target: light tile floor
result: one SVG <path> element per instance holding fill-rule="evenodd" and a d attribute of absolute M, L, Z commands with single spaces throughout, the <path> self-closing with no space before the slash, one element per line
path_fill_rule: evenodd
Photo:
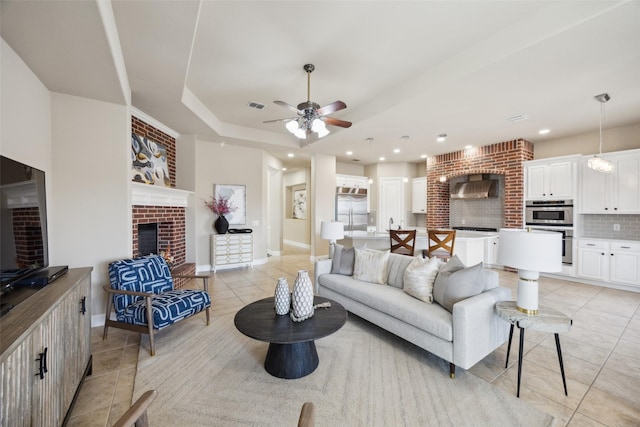
<path fill-rule="evenodd" d="M 555 416 L 557 426 L 640 426 L 640 294 L 544 277 L 540 281 L 540 302 L 568 314 L 574 322 L 570 332 L 560 335 L 569 396 L 564 395 L 553 334 L 526 331 L 522 374 L 521 399 Z M 93 375 L 86 379 L 71 417 L 69 426 L 112 426 L 131 404 L 140 338 L 139 334 L 110 328 L 108 340 L 102 341 L 102 327 L 92 329 Z M 309 261 L 309 252 L 287 245 L 282 256 L 270 257 L 267 264 L 255 267 L 221 271 L 211 275 L 210 290 L 214 302 L 212 325 L 216 316 L 235 312 L 248 303 L 272 295 L 278 277 L 285 276 L 291 285 L 299 269 L 313 271 L 313 263 Z M 507 344 L 502 346 L 469 371 L 515 396 L 517 385 L 518 333 L 516 328 L 508 369 L 504 369 Z M 517 279 L 515 273 L 500 271 L 500 284 L 511 288 L 514 296 Z"/>

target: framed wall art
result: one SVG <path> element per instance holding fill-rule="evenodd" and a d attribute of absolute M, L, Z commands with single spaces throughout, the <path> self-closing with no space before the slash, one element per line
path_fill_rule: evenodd
<path fill-rule="evenodd" d="M 170 187 L 171 185 L 167 160 L 166 148 L 161 144 L 134 133 L 132 133 L 131 147 L 132 165 L 132 180 L 136 182 L 165 187 Z"/>
<path fill-rule="evenodd" d="M 217 199 L 221 197 L 225 198 L 236 209 L 225 216 L 230 225 L 246 225 L 246 185 L 220 184 L 214 184 L 214 198 Z"/>
<path fill-rule="evenodd" d="M 293 219 L 306 219 L 307 209 L 307 198 L 306 189 L 301 190 L 295 190 L 293 194 Z"/>

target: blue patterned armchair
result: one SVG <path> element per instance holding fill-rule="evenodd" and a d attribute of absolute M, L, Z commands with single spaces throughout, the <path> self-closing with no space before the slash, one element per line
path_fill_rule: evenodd
<path fill-rule="evenodd" d="M 204 290 L 174 289 L 173 277 L 163 257 L 159 255 L 151 255 L 139 258 L 116 261 L 109 264 L 109 272 L 110 286 L 103 287 L 108 294 L 103 340 L 107 338 L 107 333 L 110 326 L 148 334 L 150 343 L 150 355 L 155 355 L 154 333 L 176 322 L 206 310 L 206 324 L 210 325 L 210 311 L 211 301 L 208 292 L 208 275 L 179 276 L 189 278 L 201 278 L 204 282 Z M 112 306 L 115 312 L 116 321 L 111 319 Z"/>

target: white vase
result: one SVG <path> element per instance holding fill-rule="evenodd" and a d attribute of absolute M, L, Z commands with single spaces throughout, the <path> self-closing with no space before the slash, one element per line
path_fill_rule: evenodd
<path fill-rule="evenodd" d="M 285 277 L 280 277 L 276 286 L 275 291 L 274 300 L 275 298 L 275 310 L 278 315 L 284 315 L 288 314 L 290 310 L 291 300 L 291 296 L 289 286 L 287 281 Z"/>
<path fill-rule="evenodd" d="M 301 321 L 312 317 L 314 313 L 313 303 L 314 295 L 313 285 L 306 270 L 299 270 L 296 278 L 294 284 L 293 292 L 291 298 L 292 309 L 290 315 L 293 321 Z"/>

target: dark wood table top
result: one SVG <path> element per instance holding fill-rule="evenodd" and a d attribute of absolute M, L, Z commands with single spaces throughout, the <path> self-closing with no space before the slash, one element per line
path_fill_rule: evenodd
<path fill-rule="evenodd" d="M 279 344 L 289 344 L 315 340 L 329 335 L 337 331 L 347 322 L 347 312 L 341 304 L 323 297 L 314 296 L 314 305 L 325 302 L 331 302 L 331 308 L 316 308 L 313 317 L 300 322 L 294 322 L 289 315 L 277 315 L 274 306 L 274 297 L 266 298 L 252 303 L 239 310 L 234 319 L 234 323 L 237 329 L 248 337 L 262 341 Z"/>

